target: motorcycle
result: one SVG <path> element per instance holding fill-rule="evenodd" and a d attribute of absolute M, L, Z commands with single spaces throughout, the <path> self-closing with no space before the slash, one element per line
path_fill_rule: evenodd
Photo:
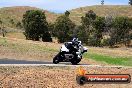
<path fill-rule="evenodd" d="M 81 61 L 82 57 L 83 54 L 88 51 L 88 48 L 84 47 L 81 43 L 81 41 L 75 41 L 77 42 L 73 44 L 73 42 L 67 42 L 63 44 L 65 45 L 62 45 L 62 46 L 59 53 L 53 58 L 53 62 L 54 64 L 58 64 L 60 62 L 70 62 L 74 65 L 76 65 Z"/>

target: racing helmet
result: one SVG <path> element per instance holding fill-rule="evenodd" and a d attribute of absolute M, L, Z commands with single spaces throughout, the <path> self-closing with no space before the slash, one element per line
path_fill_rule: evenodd
<path fill-rule="evenodd" d="M 73 44 L 78 44 L 78 38 L 73 38 L 72 41 Z"/>

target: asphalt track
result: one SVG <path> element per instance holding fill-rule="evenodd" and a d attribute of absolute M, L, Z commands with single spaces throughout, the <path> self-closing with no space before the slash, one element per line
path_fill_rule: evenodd
<path fill-rule="evenodd" d="M 122 66 L 104 66 L 98 65 L 84 64 L 72 65 L 71 63 L 67 62 L 62 62 L 58 64 L 53 64 L 53 62 L 51 61 L 33 61 L 21 60 L 17 60 L 13 59 L 3 58 L 4 59 L 0 59 L 0 66 L 53 66 L 60 67 L 58 66 L 63 67 L 76 67 L 80 66 L 93 67 L 97 67 L 112 68 L 132 68 L 132 67 Z"/>
<path fill-rule="evenodd" d="M 8 59 L 8 58 L 3 58 L 3 59 L 0 59 L 0 66 L 9 66 L 12 65 L 13 66 L 14 65 L 14 66 L 41 66 L 41 65 L 44 65 L 44 66 L 73 66 L 73 65 L 71 65 L 71 63 L 70 62 L 62 62 L 58 64 L 53 64 L 53 62 L 52 61 L 27 61 L 27 60 L 16 60 L 16 59 Z M 87 66 L 88 64 L 79 64 L 77 66 L 83 65 L 82 66 Z M 75 66 L 75 65 L 74 66 Z"/>

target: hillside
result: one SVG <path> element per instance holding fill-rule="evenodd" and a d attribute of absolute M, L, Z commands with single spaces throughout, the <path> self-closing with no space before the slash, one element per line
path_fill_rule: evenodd
<path fill-rule="evenodd" d="M 105 5 L 103 6 L 99 5 L 95 5 L 97 6 L 92 6 L 82 7 L 75 9 L 71 10 L 70 13 L 71 11 L 70 17 L 75 23 L 79 24 L 81 20 L 80 18 L 85 15 L 86 12 L 90 10 L 92 10 L 99 16 L 105 16 L 109 15 L 116 16 L 125 16 L 132 17 L 132 7 L 127 5 Z"/>
<path fill-rule="evenodd" d="M 17 24 L 17 22 L 21 21 L 24 13 L 28 10 L 37 10 L 37 9 L 41 10 L 41 9 L 33 7 L 25 6 L 18 6 L 14 7 L 8 7 L 0 8 L 0 18 L 4 23 L 7 27 L 11 27 L 15 28 L 11 23 L 12 18 L 14 22 L 14 24 Z M 57 16 L 57 14 L 52 13 L 45 10 L 43 11 L 45 12 L 48 22 L 54 22 Z"/>
<path fill-rule="evenodd" d="M 99 16 L 105 16 L 109 15 L 116 16 L 125 16 L 132 17 L 132 7 L 127 5 L 106 5 L 102 6 L 100 5 L 97 5 L 93 6 L 81 7 L 76 9 L 70 10 L 71 14 L 70 15 L 71 20 L 77 24 L 80 24 L 81 19 L 82 15 L 83 17 L 87 11 L 92 10 Z M 7 27 L 16 28 L 14 27 L 13 27 L 10 21 L 12 18 L 15 24 L 20 21 L 21 21 L 24 13 L 28 10 L 31 10 L 38 9 L 40 8 L 25 6 L 17 6 L 13 7 L 8 7 L 0 8 L 0 17 L 4 23 Z M 48 11 L 44 10 L 45 11 L 48 22 L 54 22 L 56 19 L 60 14 L 53 13 Z"/>

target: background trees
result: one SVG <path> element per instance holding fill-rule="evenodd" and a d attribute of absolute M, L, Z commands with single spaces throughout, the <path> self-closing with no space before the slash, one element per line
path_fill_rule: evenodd
<path fill-rule="evenodd" d="M 6 33 L 4 25 L 1 19 L 0 20 L 0 33 L 1 33 L 4 38 L 6 34 Z"/>
<path fill-rule="evenodd" d="M 78 28 L 78 33 L 77 34 L 79 38 L 83 43 L 88 44 L 90 43 L 88 43 L 89 41 L 89 37 L 91 37 L 93 33 L 94 29 L 92 25 L 93 25 L 94 21 L 96 18 L 96 14 L 91 10 L 87 12 L 84 17 L 81 18 L 81 24 Z"/>
<path fill-rule="evenodd" d="M 115 43 L 112 44 L 119 44 L 124 43 L 125 45 L 129 45 L 129 44 L 131 40 L 130 35 L 132 34 L 130 33 L 132 30 L 132 19 L 127 17 L 116 17 L 113 22 L 113 30 L 111 32 L 111 36 L 110 34 L 111 38 L 111 41 Z"/>
<path fill-rule="evenodd" d="M 132 31 L 132 19 L 127 17 L 117 17 L 113 18 L 112 16 L 102 17 L 96 16 L 96 14 L 91 10 L 89 11 L 85 14 L 85 17 L 82 17 L 82 19 L 81 23 L 82 23 L 78 28 L 78 32 L 77 34 L 80 39 L 81 40 L 86 44 L 90 46 L 109 46 L 113 47 L 115 45 L 120 44 L 124 44 L 125 46 L 129 46 L 131 43 L 132 37 L 131 39 Z"/>
<path fill-rule="evenodd" d="M 71 40 L 71 39 L 73 35 L 73 31 L 75 27 L 75 24 L 70 20 L 69 16 L 70 12 L 66 11 L 65 14 L 57 18 L 55 23 L 54 26 L 55 30 L 54 28 L 55 32 L 55 36 L 58 38 L 58 42 L 62 43 L 67 41 Z"/>
<path fill-rule="evenodd" d="M 47 23 L 45 15 L 42 11 L 36 10 L 30 10 L 25 13 L 23 17 L 23 22 L 25 30 L 25 33 L 24 33 L 27 39 L 38 40 L 40 39 L 38 38 L 42 38 L 43 41 L 52 41 L 51 34 L 52 36 L 57 38 L 59 43 L 67 42 L 68 41 L 72 39 L 72 37 L 78 37 L 79 39 L 80 40 L 87 45 L 92 46 L 100 47 L 104 46 L 108 46 L 112 47 L 116 45 L 122 45 L 129 46 L 131 45 L 132 35 L 132 18 L 124 17 L 114 17 L 110 16 L 102 17 L 97 16 L 94 11 L 91 10 L 86 13 L 85 16 L 81 17 L 81 24 L 79 25 L 75 25 L 69 17 L 70 13 L 69 11 L 66 11 L 64 15 L 59 16 L 54 23 Z M 22 24 L 18 23 L 18 26 Z"/>
<path fill-rule="evenodd" d="M 105 18 L 103 17 L 97 17 L 93 24 L 94 29 L 95 27 L 94 36 L 95 42 L 96 42 L 94 46 L 101 46 L 101 41 L 103 38 L 103 34 L 105 26 Z"/>
<path fill-rule="evenodd" d="M 104 17 L 97 17 L 95 13 L 93 13 L 95 12 L 91 10 L 89 11 L 85 14 L 85 17 L 82 17 L 82 19 L 81 23 L 82 23 L 79 29 L 78 33 L 79 39 L 81 39 L 83 42 L 84 43 L 91 46 L 100 46 L 101 40 L 103 38 L 103 34 L 102 34 L 104 30 L 105 25 L 105 21 Z"/>
<path fill-rule="evenodd" d="M 43 12 L 39 10 L 30 10 L 26 12 L 23 16 L 23 25 L 25 30 L 24 34 L 26 37 L 26 39 L 29 39 L 37 41 L 40 39 L 38 38 L 42 38 L 43 41 L 52 41 L 51 37 L 48 30 L 48 24 L 46 20 L 46 16 L 45 16 L 44 12 Z"/>

